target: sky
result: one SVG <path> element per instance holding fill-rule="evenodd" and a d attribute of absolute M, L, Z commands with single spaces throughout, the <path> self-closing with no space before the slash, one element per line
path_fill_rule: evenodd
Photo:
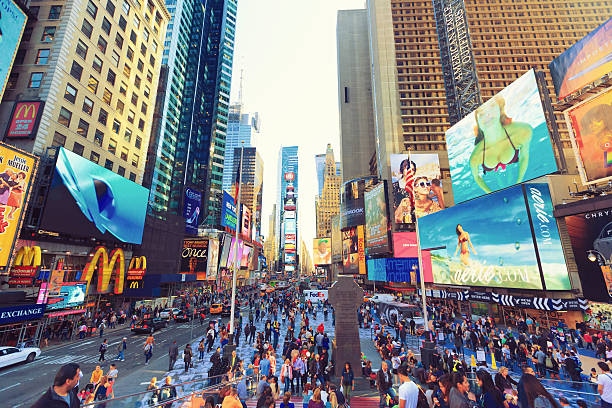
<path fill-rule="evenodd" d="M 242 100 L 246 112 L 259 112 L 261 119 L 261 135 L 256 146 L 264 162 L 264 174 L 262 224 L 262 235 L 268 235 L 268 218 L 276 201 L 278 181 L 278 153 L 281 146 L 297 145 L 299 149 L 298 239 L 302 238 L 312 256 L 311 244 L 316 232 L 316 221 L 314 203 L 317 186 L 314 156 L 325 152 L 327 142 L 332 144 L 336 160 L 340 162 L 336 37 L 337 10 L 365 8 L 365 0 L 238 0 L 237 28 L 232 83 L 232 102 L 237 100 L 242 76 Z"/>

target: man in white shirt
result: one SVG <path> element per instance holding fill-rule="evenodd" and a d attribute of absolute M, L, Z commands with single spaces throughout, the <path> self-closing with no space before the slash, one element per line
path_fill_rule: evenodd
<path fill-rule="evenodd" d="M 602 373 L 597 376 L 598 391 L 601 397 L 601 408 L 612 408 L 612 374 L 610 373 L 610 369 L 607 363 L 599 361 L 598 365 L 602 372 Z"/>
<path fill-rule="evenodd" d="M 403 365 L 398 368 L 398 373 L 401 384 L 399 388 L 399 408 L 417 408 L 418 399 L 419 393 L 419 389 L 417 385 L 409 378 L 408 373 L 408 366 Z"/>

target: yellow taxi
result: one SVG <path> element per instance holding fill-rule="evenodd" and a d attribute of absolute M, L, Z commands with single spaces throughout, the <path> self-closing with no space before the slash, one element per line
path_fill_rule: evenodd
<path fill-rule="evenodd" d="M 219 314 L 222 312 L 223 308 L 223 304 L 221 303 L 213 303 L 210 308 L 210 314 Z"/>

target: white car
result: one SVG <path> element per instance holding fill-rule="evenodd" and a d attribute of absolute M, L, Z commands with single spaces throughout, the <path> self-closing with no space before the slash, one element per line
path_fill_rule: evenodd
<path fill-rule="evenodd" d="M 0 346 L 0 367 L 6 367 L 15 364 L 23 362 L 31 362 L 42 353 L 39 348 L 33 347 L 18 348 L 9 346 Z"/>
<path fill-rule="evenodd" d="M 172 316 L 172 318 L 177 315 L 180 311 L 180 309 L 178 308 L 168 308 L 170 309 L 165 309 L 160 312 L 159 317 L 163 319 L 170 319 Z"/>

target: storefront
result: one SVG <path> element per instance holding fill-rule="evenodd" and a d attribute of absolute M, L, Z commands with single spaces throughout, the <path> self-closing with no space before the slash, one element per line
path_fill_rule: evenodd
<path fill-rule="evenodd" d="M 38 346 L 40 342 L 44 328 L 44 320 L 42 319 L 45 309 L 45 305 L 37 304 L 22 305 L 0 308 L 0 344 L 4 346 L 19 346 L 25 344 Z"/>

